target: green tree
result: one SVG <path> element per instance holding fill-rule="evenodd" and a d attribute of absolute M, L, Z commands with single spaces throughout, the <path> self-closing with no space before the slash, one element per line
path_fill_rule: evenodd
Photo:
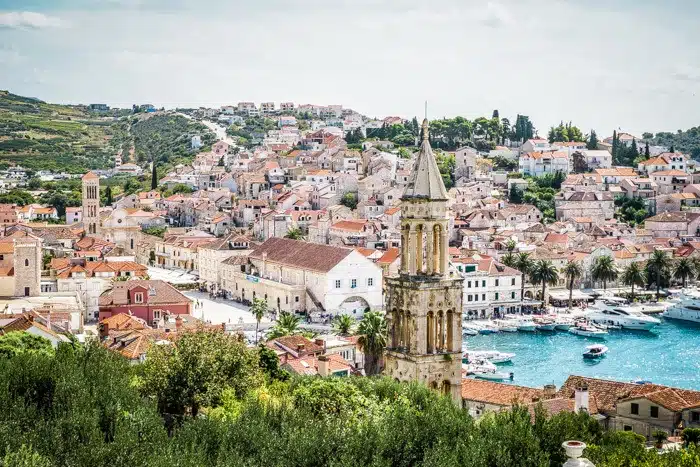
<path fill-rule="evenodd" d="M 527 275 L 529 275 L 533 269 L 535 265 L 535 261 L 531 258 L 529 253 L 522 252 L 517 255 L 514 266 L 521 274 L 521 303 L 524 299 L 524 291 L 526 280 Z"/>
<path fill-rule="evenodd" d="M 648 267 L 653 273 L 655 277 L 656 291 L 656 299 L 658 300 L 660 296 L 660 289 L 662 276 L 670 270 L 672 262 L 671 258 L 663 251 L 659 250 L 655 250 L 647 262 Z"/>
<path fill-rule="evenodd" d="M 379 367 L 382 355 L 387 342 L 387 324 L 382 314 L 375 311 L 370 311 L 365 313 L 357 328 L 358 344 L 364 353 L 365 357 L 365 373 L 368 375 L 374 375 L 379 373 L 381 367 Z"/>
<path fill-rule="evenodd" d="M 506 244 L 505 246 L 507 251 L 512 253 L 515 249 L 517 246 L 516 240 L 510 239 L 506 242 Z"/>
<path fill-rule="evenodd" d="M 634 293 L 634 289 L 635 285 L 640 287 L 644 285 L 645 281 L 645 274 L 643 268 L 641 268 L 638 262 L 633 262 L 628 266 L 623 271 L 621 279 L 624 284 L 631 286 L 631 298 L 633 302 L 635 297 Z"/>
<path fill-rule="evenodd" d="M 680 259 L 675 262 L 675 266 L 673 272 L 673 278 L 681 280 L 683 289 L 685 288 L 687 279 L 690 277 L 694 277 L 696 273 L 694 269 L 694 264 L 689 258 L 685 257 Z"/>
<path fill-rule="evenodd" d="M 588 172 L 588 165 L 584 154 L 579 151 L 577 151 L 572 154 L 573 165 L 573 169 L 574 173 L 584 173 Z"/>
<path fill-rule="evenodd" d="M 151 187 L 151 190 L 156 190 L 158 186 L 157 164 L 157 163 L 154 159 L 152 162 Z"/>
<path fill-rule="evenodd" d="M 6 334 L 0 335 L 0 358 L 10 358 L 22 353 L 28 352 L 49 355 L 53 354 L 53 348 L 51 342 L 46 338 L 28 333 L 24 331 L 13 331 Z"/>
<path fill-rule="evenodd" d="M 3 467 L 52 467 L 50 460 L 36 452 L 29 446 L 23 444 L 17 452 L 8 452 L 4 457 L 0 463 Z"/>
<path fill-rule="evenodd" d="M 592 277 L 594 281 L 602 281 L 603 283 L 604 290 L 606 290 L 606 286 L 608 281 L 616 280 L 618 276 L 618 270 L 612 257 L 607 255 L 595 258 L 591 271 Z"/>
<path fill-rule="evenodd" d="M 344 314 L 339 314 L 334 318 L 333 323 L 333 331 L 338 334 L 342 336 L 346 336 L 351 334 L 355 325 L 355 321 L 350 315 Z"/>
<path fill-rule="evenodd" d="M 111 186 L 108 185 L 105 190 L 106 204 L 106 206 L 111 206 L 113 203 L 113 197 L 112 190 Z"/>
<path fill-rule="evenodd" d="M 261 321 L 264 316 L 268 311 L 268 307 L 266 299 L 257 298 L 256 296 L 253 300 L 250 310 L 256 320 L 255 342 L 257 345 L 259 333 L 259 326 Z"/>
<path fill-rule="evenodd" d="M 278 317 L 275 324 L 267 336 L 271 339 L 291 335 L 299 334 L 301 333 L 299 317 L 289 312 L 282 311 Z"/>
<path fill-rule="evenodd" d="M 587 149 L 590 150 L 596 150 L 598 145 L 598 139 L 595 130 L 591 130 L 587 143 Z"/>
<path fill-rule="evenodd" d="M 37 177 L 33 177 L 28 181 L 27 185 L 28 189 L 34 191 L 34 190 L 38 190 L 40 189 L 42 185 L 41 180 Z"/>
<path fill-rule="evenodd" d="M 511 187 L 509 194 L 509 202 L 513 204 L 522 204 L 523 202 L 523 192 L 520 188 L 519 189 L 515 183 Z"/>
<path fill-rule="evenodd" d="M 502 258 L 501 256 L 501 263 L 508 267 L 515 268 L 516 262 L 516 257 L 512 252 L 508 251 Z"/>
<path fill-rule="evenodd" d="M 530 275 L 533 284 L 542 284 L 542 308 L 544 309 L 546 301 L 546 286 L 551 285 L 553 286 L 557 284 L 559 277 L 558 271 L 551 261 L 544 260 L 540 260 L 535 262 L 534 266 Z"/>
<path fill-rule="evenodd" d="M 349 192 L 344 194 L 339 203 L 347 207 L 352 210 L 356 209 L 358 202 L 357 196 L 354 192 Z"/>
<path fill-rule="evenodd" d="M 682 432 L 681 436 L 687 448 L 690 445 L 697 445 L 700 441 L 700 428 L 685 428 Z"/>
<path fill-rule="evenodd" d="M 232 388 L 239 398 L 262 383 L 262 375 L 259 366 L 257 353 L 249 351 L 241 340 L 218 331 L 198 330 L 199 331 L 182 333 L 173 345 L 153 345 L 149 350 L 143 368 L 141 388 L 144 395 L 154 398 L 161 414 L 182 415 L 189 414 L 196 417 L 201 407 L 218 405 L 225 388 Z"/>
<path fill-rule="evenodd" d="M 581 265 L 575 261 L 570 261 L 563 269 L 564 276 L 565 276 L 568 282 L 569 296 L 568 308 L 572 308 L 572 298 L 574 282 L 583 275 L 583 271 Z"/>

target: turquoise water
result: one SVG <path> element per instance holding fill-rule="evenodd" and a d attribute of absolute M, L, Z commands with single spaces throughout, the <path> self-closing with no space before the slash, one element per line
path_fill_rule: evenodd
<path fill-rule="evenodd" d="M 500 371 L 514 373 L 513 384 L 537 387 L 546 384 L 556 384 L 558 388 L 570 374 L 623 381 L 639 379 L 648 380 L 654 383 L 683 388 L 700 390 L 700 326 L 684 322 L 662 319 L 662 323 L 653 332 L 627 331 L 610 331 L 605 340 L 587 338 L 560 331 L 549 333 L 500 333 L 466 337 L 464 341 L 465 348 L 477 350 L 494 350 L 515 353 L 512 364 L 499 365 Z M 582 354 L 587 346 L 594 343 L 603 343 L 610 349 L 604 358 L 596 360 L 584 360 Z"/>

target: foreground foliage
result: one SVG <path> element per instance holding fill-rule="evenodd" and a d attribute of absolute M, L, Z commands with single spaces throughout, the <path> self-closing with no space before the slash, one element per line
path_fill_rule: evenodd
<path fill-rule="evenodd" d="M 119 356 L 97 346 L 60 346 L 55 354 L 24 353 L 0 359 L 0 465 L 7 466 L 261 466 L 458 466 L 493 467 L 509 466 L 538 467 L 560 466 L 565 459 L 560 443 L 568 439 L 580 439 L 590 445 L 586 455 L 599 467 L 668 467 L 698 465 L 700 455 L 690 438 L 688 450 L 660 456 L 645 449 L 639 436 L 628 433 L 603 434 L 599 424 L 586 414 L 561 413 L 549 419 L 540 408 L 533 414 L 525 408 L 484 416 L 477 422 L 450 401 L 420 386 L 397 383 L 384 378 L 297 378 L 286 381 L 277 380 L 268 370 L 279 371 L 269 360 L 255 369 L 261 350 L 240 348 L 235 340 L 199 332 L 180 342 L 181 349 L 165 351 L 158 345 L 144 365 L 131 365 Z M 169 404 L 157 403 L 162 391 L 173 391 L 185 402 L 189 396 L 180 392 L 184 388 L 194 388 L 202 416 L 185 415 L 166 430 L 163 418 L 174 395 L 163 395 Z M 148 384 L 152 379 L 168 383 L 156 388 Z M 227 376 L 212 380 L 211 374 L 221 371 Z"/>

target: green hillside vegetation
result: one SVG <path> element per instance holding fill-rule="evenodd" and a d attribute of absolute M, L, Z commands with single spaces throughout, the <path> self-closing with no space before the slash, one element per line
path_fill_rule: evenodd
<path fill-rule="evenodd" d="M 215 136 L 206 126 L 173 113 L 160 113 L 156 114 L 141 114 L 131 119 L 130 133 L 133 138 L 136 159 L 134 163 L 144 166 L 152 160 L 156 160 L 160 170 L 181 163 L 187 163 L 191 162 L 195 153 L 191 149 L 191 137 L 197 134 L 201 136 L 203 146 L 200 150 L 207 151 L 216 140 Z"/>
<path fill-rule="evenodd" d="M 666 146 L 670 148 L 673 147 L 675 151 L 691 155 L 695 159 L 700 159 L 700 126 L 689 129 L 685 131 L 679 130 L 675 133 L 667 132 L 662 132 L 656 133 L 652 139 L 650 133 L 642 135 L 649 140 L 650 144 Z"/>
<path fill-rule="evenodd" d="M 112 139 L 118 131 L 113 128 L 114 120 L 110 117 L 100 116 L 87 110 L 85 106 L 76 106 L 49 104 L 39 100 L 15 95 L 5 91 L 0 91 L 0 162 L 20 165 L 28 169 L 37 170 L 45 169 L 78 173 L 91 169 L 106 168 L 110 166 L 115 152 Z"/>
<path fill-rule="evenodd" d="M 264 347 L 249 350 L 243 342 L 220 333 L 200 331 L 178 336 L 177 349 L 171 345 L 152 346 L 144 364 L 132 365 L 119 355 L 94 344 L 63 344 L 55 351 L 31 342 L 29 346 L 15 339 L 5 342 L 0 358 L 0 465 L 9 466 L 270 466 L 316 466 L 353 467 L 360 466 L 559 467 L 566 459 L 560 443 L 574 438 L 589 444 L 584 454 L 599 467 L 673 467 L 699 465 L 700 452 L 691 441 L 687 448 L 662 455 L 646 450 L 641 436 L 629 432 L 603 433 L 600 424 L 587 414 L 560 413 L 549 418 L 542 409 L 536 407 L 533 418 L 525 407 L 486 415 L 477 422 L 446 398 L 419 385 L 398 383 L 386 378 L 292 378 L 278 367 L 275 353 Z"/>

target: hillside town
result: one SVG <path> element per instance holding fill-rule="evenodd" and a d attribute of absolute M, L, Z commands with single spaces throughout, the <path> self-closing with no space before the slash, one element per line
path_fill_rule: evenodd
<path fill-rule="evenodd" d="M 490 378 L 467 378 L 472 370 L 462 363 L 464 328 L 480 331 L 495 323 L 517 327 L 521 316 L 543 317 L 553 310 L 583 306 L 614 291 L 644 300 L 659 300 L 659 290 L 694 282 L 700 266 L 700 169 L 689 155 L 645 142 L 644 138 L 619 131 L 599 142 L 593 134 L 581 142 L 533 136 L 514 140 L 504 133 L 497 145 L 488 145 L 476 134 L 452 144 L 426 119 L 420 126 L 398 116 L 373 120 L 340 105 L 327 106 L 242 102 L 217 109 L 203 108 L 179 112 L 208 126 L 218 137 L 211 146 L 202 146 L 202 135 L 190 134 L 191 162 L 175 164 L 159 179 L 153 164 L 143 167 L 115 156 L 114 169 L 89 171 L 81 176 L 81 206 L 68 206 L 60 217 L 56 205 L 38 204 L 0 204 L 0 287 L 4 308 L 0 334 L 20 329 L 50 340 L 54 346 L 71 339 L 96 340 L 135 363 L 145 361 L 152 345 L 174 342 L 179 334 L 200 327 L 243 336 L 251 347 L 261 340 L 278 357 L 280 366 L 292 374 L 327 376 L 386 374 L 399 381 L 418 381 L 450 397 L 475 418 L 522 403 L 531 410 L 540 403 L 549 413 L 588 411 L 608 430 L 633 431 L 650 439 L 658 429 L 678 438 L 684 427 L 700 426 L 700 391 L 651 383 L 623 382 L 570 374 L 559 388 L 550 384 L 532 388 Z M 388 328 L 385 350 L 369 350 L 350 329 L 377 313 Z M 102 195 L 112 176 L 148 177 L 153 172 L 152 189 L 117 195 L 109 204 Z M 16 165 L 1 173 L 5 191 L 25 185 L 30 177 Z M 634 151 L 634 166 L 619 164 L 619 151 Z M 242 137 L 241 128 L 253 119 L 266 123 Z M 33 174 L 45 181 L 72 177 L 48 172 Z M 386 140 L 391 128 L 413 129 Z"/>

